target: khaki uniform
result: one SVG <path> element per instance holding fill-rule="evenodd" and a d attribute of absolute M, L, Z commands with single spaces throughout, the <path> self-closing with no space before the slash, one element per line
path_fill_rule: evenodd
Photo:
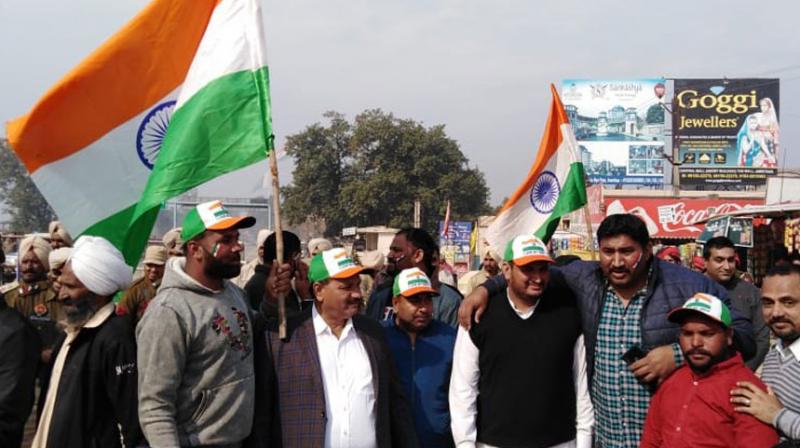
<path fill-rule="evenodd" d="M 57 299 L 49 281 L 44 280 L 31 284 L 20 282 L 18 287 L 6 293 L 5 298 L 8 306 L 17 310 L 31 322 L 41 337 L 43 349 L 51 348 L 62 331 L 58 328 L 57 323 L 65 317 L 62 305 Z"/>
<path fill-rule="evenodd" d="M 131 285 L 124 293 L 117 306 L 117 315 L 129 315 L 133 317 L 135 322 L 138 322 L 142 317 L 150 301 L 155 297 L 159 284 L 153 285 L 146 277 L 142 277 Z"/>

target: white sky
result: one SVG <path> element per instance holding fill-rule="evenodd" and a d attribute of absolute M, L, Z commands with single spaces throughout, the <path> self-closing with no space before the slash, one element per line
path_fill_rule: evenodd
<path fill-rule="evenodd" d="M 766 2 L 677 0 L 668 2 L 620 1 L 499 1 L 264 0 L 262 6 L 265 17 L 272 85 L 274 124 L 280 147 L 286 137 L 321 119 L 323 111 L 337 110 L 351 117 L 367 108 L 377 108 L 430 125 L 445 124 L 448 135 L 457 140 L 467 157 L 485 173 L 494 204 L 511 193 L 527 172 L 534 157 L 549 102 L 549 85 L 565 78 L 722 77 L 781 77 L 781 147 L 788 152 L 786 166 L 800 167 L 800 151 L 793 148 L 800 140 L 800 35 L 797 31 L 800 3 L 791 0 Z M 46 89 L 147 4 L 146 0 L 0 0 L 0 122 L 25 113 Z M 204 187 L 204 193 L 226 196 L 249 195 L 261 187 L 265 163 Z M 282 182 L 289 181 L 291 162 L 281 162 Z"/>

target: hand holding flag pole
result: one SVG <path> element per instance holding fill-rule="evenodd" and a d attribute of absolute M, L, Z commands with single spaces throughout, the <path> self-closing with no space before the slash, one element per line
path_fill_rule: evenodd
<path fill-rule="evenodd" d="M 284 256 L 284 243 L 283 239 L 280 209 L 280 191 L 277 160 L 274 148 L 269 155 L 270 170 L 272 179 L 274 220 L 275 226 L 274 230 L 276 238 L 276 262 L 279 266 L 283 264 Z M 284 341 L 287 336 L 285 297 L 284 293 L 279 293 L 277 298 L 278 304 L 279 332 L 279 338 Z"/>

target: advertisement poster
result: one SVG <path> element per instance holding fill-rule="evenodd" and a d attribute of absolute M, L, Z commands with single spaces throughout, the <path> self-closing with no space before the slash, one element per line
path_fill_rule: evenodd
<path fill-rule="evenodd" d="M 443 231 L 444 221 L 440 221 L 438 231 L 441 254 L 450 265 L 454 267 L 459 276 L 469 270 L 470 256 L 470 240 L 473 228 L 473 222 L 467 221 L 454 221 L 450 222 L 449 229 L 446 236 L 442 235 Z"/>
<path fill-rule="evenodd" d="M 705 186 L 722 185 L 763 185 L 769 175 L 775 174 L 781 155 L 779 116 L 779 79 L 676 79 L 673 84 L 675 89 L 673 123 L 675 142 L 679 149 L 680 171 L 680 184 L 685 185 Z"/>
<path fill-rule="evenodd" d="M 696 239 L 701 236 L 706 225 L 698 222 L 751 207 L 763 206 L 764 201 L 760 199 L 706 199 L 702 198 L 692 199 L 664 198 L 606 198 L 605 200 L 607 215 L 629 213 L 639 216 L 646 224 L 651 237 L 660 238 Z M 745 219 L 737 218 L 731 221 L 723 221 L 725 234 L 731 235 L 731 231 L 738 232 L 737 238 L 743 245 L 752 244 L 752 224 L 746 229 Z M 712 223 L 711 233 L 720 229 L 721 222 Z"/>
<path fill-rule="evenodd" d="M 608 188 L 623 186 L 661 186 L 664 182 L 665 162 L 664 155 L 664 140 L 665 114 L 660 102 L 665 90 L 664 79 L 614 80 L 591 80 L 569 79 L 563 80 L 561 97 L 579 146 L 579 156 L 583 162 L 586 173 L 592 183 L 601 183 Z"/>

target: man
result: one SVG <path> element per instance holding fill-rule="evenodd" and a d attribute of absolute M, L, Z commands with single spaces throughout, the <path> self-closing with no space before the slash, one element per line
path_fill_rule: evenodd
<path fill-rule="evenodd" d="M 742 382 L 732 392 L 732 402 L 737 405 L 736 410 L 752 415 L 760 420 L 777 428 L 783 438 L 800 443 L 800 365 L 800 294 L 800 266 L 786 264 L 776 266 L 768 272 L 763 281 L 761 294 L 764 319 L 768 324 L 778 341 L 768 353 L 762 367 L 762 380 L 770 387 L 766 393 L 751 382 Z"/>
<path fill-rule="evenodd" d="M 692 270 L 699 273 L 704 273 L 706 269 L 705 261 L 703 257 L 701 256 L 693 256 L 691 260 L 691 266 L 690 264 L 691 270 Z"/>
<path fill-rule="evenodd" d="M 5 293 L 6 301 L 9 307 L 15 309 L 30 320 L 40 337 L 42 344 L 41 361 L 46 364 L 50 362 L 53 347 L 57 339 L 62 333 L 57 327 L 56 323 L 64 318 L 62 305 L 58 300 L 47 279 L 47 274 L 49 270 L 49 255 L 51 248 L 48 242 L 39 236 L 28 236 L 21 241 L 19 247 L 19 261 L 20 279 L 17 286 L 12 290 Z M 41 369 L 40 381 L 47 383 L 47 369 Z"/>
<path fill-rule="evenodd" d="M 0 294 L 0 447 L 19 448 L 22 442 L 25 424 L 30 414 L 33 405 L 35 380 L 40 357 L 41 345 L 36 331 L 20 313 L 8 307 Z"/>
<path fill-rule="evenodd" d="M 50 244 L 53 250 L 65 247 L 72 247 L 73 243 L 72 237 L 60 221 L 52 221 L 49 225 Z"/>
<path fill-rule="evenodd" d="M 180 257 L 184 255 L 183 250 L 183 242 L 181 241 L 180 236 L 182 231 L 182 227 L 177 227 L 170 230 L 163 235 L 162 240 L 163 245 L 165 246 L 168 252 L 168 257 Z"/>
<path fill-rule="evenodd" d="M 264 264 L 264 244 L 267 238 L 271 233 L 273 232 L 267 229 L 262 229 L 257 232 L 256 242 L 257 254 L 254 258 L 243 265 L 239 276 L 233 281 L 236 285 L 244 289 L 249 281 L 254 275 L 256 267 Z"/>
<path fill-rule="evenodd" d="M 429 278 L 419 268 L 410 268 L 399 273 L 394 279 L 392 304 L 395 311 L 395 319 L 383 322 L 388 342 L 407 397 L 410 403 L 420 447 L 454 447 L 450 426 L 448 394 L 456 331 L 447 325 L 432 319 L 433 297 L 437 292 L 432 286 Z"/>
<path fill-rule="evenodd" d="M 480 270 L 470 276 L 471 272 L 466 274 L 459 279 L 459 290 L 462 294 L 467 295 L 487 280 L 499 274 L 500 270 L 498 262 L 500 258 L 493 249 L 487 248 L 484 253 Z"/>
<path fill-rule="evenodd" d="M 665 246 L 656 253 L 656 258 L 665 261 L 680 265 L 682 264 L 682 260 L 680 252 L 678 248 L 674 246 Z"/>
<path fill-rule="evenodd" d="M 266 319 L 278 319 L 278 294 L 284 294 L 287 316 L 293 316 L 299 314 L 303 310 L 313 305 L 313 295 L 308 279 L 308 267 L 301 259 L 301 242 L 297 235 L 288 231 L 283 231 L 284 263 L 279 266 L 275 261 L 277 257 L 276 235 L 271 233 L 264 243 L 264 264 L 256 267 L 254 275 L 245 287 L 250 304 L 253 309 L 260 310 Z"/>
<path fill-rule="evenodd" d="M 146 248 L 143 261 L 144 271 L 144 276 L 132 284 L 125 292 L 117 305 L 116 312 L 119 315 L 127 315 L 132 317 L 134 323 L 138 323 L 141 319 L 151 300 L 155 297 L 164 274 L 165 264 L 168 257 L 168 253 L 166 247 L 159 245 L 153 245 Z"/>
<path fill-rule="evenodd" d="M 308 241 L 307 247 L 309 254 L 312 258 L 321 252 L 329 250 L 333 248 L 332 243 L 328 240 L 324 238 L 314 238 Z"/>
<path fill-rule="evenodd" d="M 60 286 L 58 279 L 62 272 L 63 268 L 72 252 L 72 247 L 61 247 L 51 251 L 48 257 L 49 270 L 48 275 L 48 280 L 53 291 L 57 296 Z"/>
<path fill-rule="evenodd" d="M 414 267 L 419 268 L 432 280 L 434 287 L 439 292 L 433 299 L 434 305 L 433 318 L 456 328 L 458 324 L 458 309 L 462 296 L 455 288 L 438 282 L 437 274 L 439 247 L 431 236 L 425 230 L 417 228 L 406 228 L 399 231 L 395 236 L 391 244 L 387 258 L 387 273 L 393 278 L 402 270 Z M 391 305 L 392 291 L 392 283 L 388 281 L 376 289 L 367 303 L 366 315 L 380 321 L 394 319 L 394 312 Z"/>
<path fill-rule="evenodd" d="M 729 447 L 772 448 L 779 440 L 774 429 L 749 415 L 737 413 L 730 401 L 729 391 L 739 381 L 749 381 L 761 388 L 765 387 L 744 363 L 742 357 L 730 347 L 732 342 L 731 318 L 729 308 L 717 298 L 708 294 L 698 293 L 668 315 L 669 320 L 680 325 L 679 343 L 686 363 L 674 372 L 659 388 L 651 402 L 645 424 L 641 448 L 709 446 Z"/>
<path fill-rule="evenodd" d="M 83 236 L 76 241 L 72 254 L 59 279 L 60 287 L 58 299 L 63 305 L 65 317 L 62 322 L 67 333 L 60 338 L 54 350 L 55 359 L 43 409 L 32 445 L 36 448 L 74 447 L 136 447 L 141 438 L 136 410 L 137 406 L 136 351 L 132 323 L 115 315 L 112 297 L 131 283 L 131 268 L 125 264 L 122 254 L 104 238 Z"/>
<path fill-rule="evenodd" d="M 169 260 L 160 288 L 136 329 L 139 363 L 139 417 L 145 436 L 152 447 L 166 447 L 208 445 L 238 446 L 250 433 L 253 424 L 255 384 L 254 377 L 252 325 L 248 306 L 243 291 L 229 281 L 240 273 L 242 245 L 239 240 L 239 229 L 253 226 L 256 220 L 251 217 L 232 217 L 219 200 L 199 204 L 187 214 L 182 224 L 185 258 L 175 257 Z"/>
<path fill-rule="evenodd" d="M 572 294 L 562 286 L 550 281 L 550 266 L 552 262 L 545 244 L 533 235 L 520 235 L 508 242 L 504 255 L 503 274 L 508 283 L 507 290 L 494 296 L 480 323 L 475 323 L 469 331 L 459 327 L 455 349 L 453 371 L 449 392 L 453 434 L 457 446 L 499 447 L 510 446 L 541 447 L 592 447 L 592 406 L 587 390 L 584 349 L 580 326 L 580 317 Z"/>
<path fill-rule="evenodd" d="M 737 277 L 736 272 L 736 254 L 735 247 L 732 241 L 725 237 L 716 237 L 707 241 L 703 249 L 703 256 L 706 267 L 705 275 L 725 288 L 733 308 L 741 315 L 749 319 L 752 323 L 756 344 L 756 354 L 751 358 L 745 360 L 748 367 L 754 371 L 760 366 L 769 348 L 769 329 L 765 323 L 761 308 L 761 293 L 755 286 Z"/>
<path fill-rule="evenodd" d="M 640 218 L 630 214 L 609 215 L 598 228 L 597 234 L 600 250 L 599 262 L 576 261 L 558 269 L 576 297 L 585 341 L 589 385 L 595 412 L 595 447 L 634 447 L 638 446 L 653 387 L 674 371 L 683 361 L 677 338 L 677 325 L 665 319 L 667 312 L 679 306 L 697 292 L 705 292 L 719 297 L 729 306 L 725 290 L 706 277 L 679 266 L 656 259 L 652 256 L 652 247 L 646 225 Z M 746 357 L 753 355 L 755 347 L 750 323 L 734 311 L 732 324 L 735 346 Z M 460 318 L 464 325 L 469 324 L 473 308 L 486 302 L 487 292 L 501 292 L 505 282 L 491 281 L 485 284 L 493 289 L 479 288 L 463 303 Z"/>
<path fill-rule="evenodd" d="M 416 447 L 417 442 L 412 419 L 381 327 L 373 320 L 358 314 L 361 299 L 359 274 L 361 270 L 342 248 L 336 248 L 318 254 L 311 260 L 308 277 L 312 283 L 315 299 L 315 305 L 290 321 L 288 338 L 281 340 L 275 327 L 266 333 L 276 372 L 280 423 L 284 448 L 301 447 Z"/>

